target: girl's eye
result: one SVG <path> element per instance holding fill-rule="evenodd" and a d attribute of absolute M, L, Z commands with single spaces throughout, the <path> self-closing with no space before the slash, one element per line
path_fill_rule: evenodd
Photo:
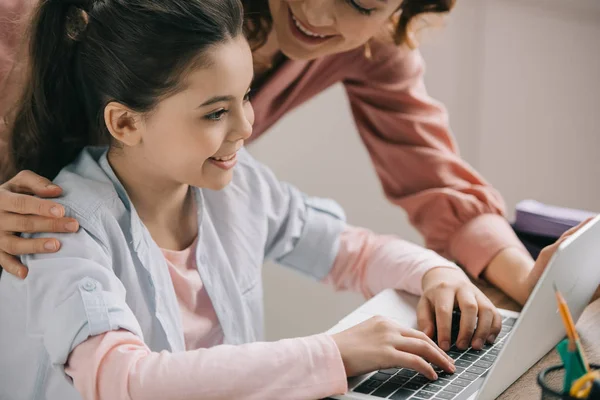
<path fill-rule="evenodd" d="M 374 9 L 369 9 L 362 6 L 354 0 L 346 0 L 351 6 L 359 12 L 364 15 L 371 15 L 371 14 Z"/>
<path fill-rule="evenodd" d="M 228 113 L 228 110 L 224 109 L 221 109 L 207 115 L 206 114 L 205 119 L 213 121 L 217 121 L 221 120 L 223 116 L 227 113 Z"/>
<path fill-rule="evenodd" d="M 252 91 L 250 89 L 245 95 L 243 100 L 245 101 L 243 102 L 247 102 L 251 100 Z"/>

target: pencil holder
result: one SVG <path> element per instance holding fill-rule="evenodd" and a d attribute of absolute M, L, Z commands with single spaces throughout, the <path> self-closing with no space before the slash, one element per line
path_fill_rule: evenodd
<path fill-rule="evenodd" d="M 563 393 L 563 383 L 565 372 L 564 365 L 554 365 L 543 370 L 538 374 L 537 381 L 538 384 L 541 388 L 541 400 L 558 400 L 562 399 L 567 400 L 577 400 L 567 393 Z M 595 364 L 591 364 L 590 368 L 594 370 L 600 369 L 600 365 Z M 600 400 L 595 398 L 594 399 L 588 398 L 590 400 Z"/>

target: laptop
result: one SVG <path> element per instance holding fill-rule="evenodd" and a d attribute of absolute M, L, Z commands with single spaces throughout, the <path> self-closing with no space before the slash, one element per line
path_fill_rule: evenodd
<path fill-rule="evenodd" d="M 600 215 L 562 243 L 552 258 L 525 305 L 520 313 L 500 309 L 503 318 L 502 330 L 494 344 L 488 344 L 481 350 L 459 350 L 454 344 L 458 331 L 459 311 L 453 314 L 453 345 L 448 354 L 455 360 L 456 370 L 455 374 L 448 374 L 436 367 L 439 379 L 431 381 L 414 371 L 406 368 L 393 368 L 377 371 L 348 379 L 349 393 L 331 398 L 342 400 L 371 400 L 375 399 L 414 400 L 422 399 L 445 400 L 488 400 L 495 399 L 525 372 L 552 349 L 566 334 L 558 310 L 553 284 L 557 286 L 567 300 L 573 319 L 577 321 L 600 283 Z M 387 289 L 337 323 L 328 333 L 340 332 L 375 315 L 382 315 L 395 320 L 404 326 L 416 328 L 416 311 L 417 297 Z"/>

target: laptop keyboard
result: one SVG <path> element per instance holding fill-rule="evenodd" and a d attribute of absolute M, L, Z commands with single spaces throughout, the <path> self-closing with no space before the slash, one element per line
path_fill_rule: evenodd
<path fill-rule="evenodd" d="M 460 312 L 455 312 L 453 316 L 452 329 L 452 346 L 447 353 L 455 362 L 456 370 L 454 374 L 447 373 L 434 365 L 434 369 L 438 375 L 437 381 L 432 381 L 413 370 L 405 368 L 393 368 L 380 370 L 351 391 L 370 395 L 376 398 L 385 398 L 397 400 L 417 399 L 449 400 L 458 398 L 476 380 L 486 373 L 496 358 L 515 322 L 515 318 L 504 318 L 501 331 L 494 344 L 486 344 L 481 351 L 470 348 L 460 351 L 455 344 L 459 329 L 460 319 Z"/>

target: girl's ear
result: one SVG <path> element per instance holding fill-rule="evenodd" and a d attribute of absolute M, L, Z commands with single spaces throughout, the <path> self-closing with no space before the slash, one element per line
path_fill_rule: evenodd
<path fill-rule="evenodd" d="M 121 143 L 127 146 L 136 146 L 142 141 L 142 132 L 143 126 L 141 116 L 127 107 L 117 102 L 111 102 L 104 108 L 104 119 L 106 126 L 112 137 Z"/>

